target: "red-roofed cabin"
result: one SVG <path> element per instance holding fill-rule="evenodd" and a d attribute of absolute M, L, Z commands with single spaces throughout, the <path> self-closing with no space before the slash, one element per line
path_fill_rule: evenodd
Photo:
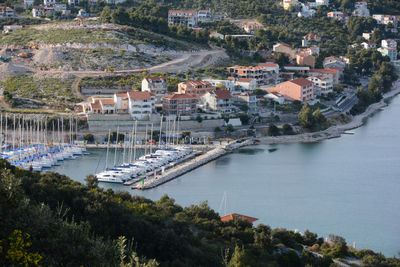
<path fill-rule="evenodd" d="M 250 223 L 252 223 L 258 220 L 257 218 L 247 216 L 235 213 L 233 213 L 221 217 L 221 221 L 226 222 L 233 220 L 236 218 L 239 219 L 243 219 L 249 222 Z"/>

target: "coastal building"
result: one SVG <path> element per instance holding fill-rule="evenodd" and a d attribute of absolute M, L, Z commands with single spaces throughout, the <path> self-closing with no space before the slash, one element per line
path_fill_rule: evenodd
<path fill-rule="evenodd" d="M 161 95 L 165 94 L 167 91 L 167 81 L 166 77 L 160 77 L 156 76 L 158 77 L 152 77 L 144 78 L 142 81 L 141 87 L 141 91 L 145 91 L 156 94 Z"/>
<path fill-rule="evenodd" d="M 310 77 L 306 78 L 314 84 L 314 95 L 329 94 L 327 93 L 333 92 L 333 80 L 329 77 L 321 75 L 317 75 L 319 76 L 308 76 Z"/>
<path fill-rule="evenodd" d="M 203 95 L 208 92 L 212 91 L 216 89 L 210 82 L 198 80 L 199 81 L 189 81 L 183 82 L 178 84 L 178 93 L 183 94 L 187 94 L 200 96 Z"/>
<path fill-rule="evenodd" d="M 118 93 L 114 94 L 114 97 L 115 113 L 128 113 L 129 111 L 129 98 L 127 93 Z"/>
<path fill-rule="evenodd" d="M 279 104 L 284 104 L 285 102 L 285 98 L 282 94 L 275 92 L 271 92 L 263 96 L 263 98 L 272 100 L 273 101 Z"/>
<path fill-rule="evenodd" d="M 228 68 L 229 74 L 234 78 L 256 79 L 257 85 L 263 85 L 274 84 L 278 78 L 279 74 L 279 66 L 274 63 L 261 63 L 257 66 L 241 66 L 237 65 Z"/>
<path fill-rule="evenodd" d="M 330 67 L 332 68 L 318 69 L 311 69 L 308 73 L 312 76 L 324 76 L 329 78 L 332 79 L 334 85 L 335 84 L 339 84 L 341 78 L 343 74 L 343 69 L 335 67 Z"/>
<path fill-rule="evenodd" d="M 396 61 L 398 52 L 397 51 L 397 42 L 394 40 L 390 39 L 388 40 L 382 40 L 381 43 L 381 48 L 378 49 L 379 52 L 384 56 L 388 56 L 390 59 L 390 61 Z"/>
<path fill-rule="evenodd" d="M 271 88 L 268 90 L 271 94 L 275 92 L 280 94 L 284 96 L 286 99 L 291 100 L 298 100 L 304 102 L 311 100 L 314 98 L 314 93 L 313 91 L 314 87 L 312 82 L 304 78 L 298 78 L 293 80 L 284 82 L 276 85 L 275 87 Z"/>
<path fill-rule="evenodd" d="M 235 82 L 235 91 L 252 91 L 256 89 L 257 87 L 257 83 L 256 79 L 250 78 L 238 78 L 228 77 Z"/>
<path fill-rule="evenodd" d="M 235 105 L 239 106 L 246 105 L 248 108 L 248 113 L 254 114 L 257 113 L 257 99 L 256 95 L 252 94 L 248 92 L 241 92 L 243 93 L 234 94 L 233 97 L 233 101 Z"/>
<path fill-rule="evenodd" d="M 206 23 L 207 22 L 211 22 L 212 20 L 212 14 L 211 10 L 199 10 L 197 13 L 198 18 L 198 22 Z"/>
<path fill-rule="evenodd" d="M 101 108 L 103 114 L 114 114 L 115 112 L 115 103 L 113 99 L 100 99 L 99 101 Z"/>
<path fill-rule="evenodd" d="M 296 63 L 299 65 L 305 66 L 309 66 L 313 68 L 314 68 L 315 64 L 315 60 L 314 56 L 310 55 L 307 53 L 301 53 L 296 55 Z"/>
<path fill-rule="evenodd" d="M 155 112 L 155 99 L 154 95 L 148 92 L 142 92 L 137 91 L 133 92 L 128 92 L 128 97 L 129 113 L 132 118 L 135 119 L 139 120 L 150 119 L 152 113 Z"/>
<path fill-rule="evenodd" d="M 336 57 L 332 56 L 330 57 L 326 57 L 323 62 L 323 67 L 326 68 L 337 67 L 342 68 L 344 69 L 347 65 L 348 64 L 345 58 L 340 57 Z"/>
<path fill-rule="evenodd" d="M 228 79 L 226 80 L 209 79 L 205 79 L 201 80 L 204 81 L 208 82 L 214 87 L 217 89 L 226 89 L 232 92 L 235 90 L 235 84 L 234 79 L 229 79 L 232 77 L 228 77 Z"/>
<path fill-rule="evenodd" d="M 0 18 L 5 18 L 14 17 L 15 15 L 14 10 L 12 8 L 5 6 L 0 6 Z"/>
<path fill-rule="evenodd" d="M 198 101 L 198 97 L 196 95 L 184 94 L 178 94 L 177 93 L 173 94 L 167 95 L 162 98 L 162 103 L 163 113 L 167 115 L 190 115 L 196 113 L 196 105 Z"/>
<path fill-rule="evenodd" d="M 196 27 L 198 23 L 198 12 L 194 10 L 169 10 L 168 15 L 168 24 L 171 25 L 177 25 L 181 24 L 191 28 Z"/>
<path fill-rule="evenodd" d="M 205 111 L 215 112 L 226 113 L 230 113 L 233 111 L 232 100 L 232 96 L 228 90 L 216 90 L 214 91 L 208 92 L 202 96 L 200 98 L 200 102 L 199 107 L 203 109 Z"/>

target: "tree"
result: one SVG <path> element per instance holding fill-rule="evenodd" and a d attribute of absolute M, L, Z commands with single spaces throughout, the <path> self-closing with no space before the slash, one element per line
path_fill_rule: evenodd
<path fill-rule="evenodd" d="M 93 134 L 89 133 L 88 133 L 84 135 L 84 140 L 88 142 L 89 143 L 93 143 L 95 139 L 94 138 Z"/>
<path fill-rule="evenodd" d="M 28 252 L 28 250 L 33 244 L 29 241 L 30 235 L 26 233 L 23 234 L 21 230 L 14 230 L 12 234 L 9 237 L 9 248 L 6 254 L 6 259 L 8 259 L 12 266 L 29 266 L 33 265 L 38 266 L 42 258 L 41 254 L 36 253 Z"/>
<path fill-rule="evenodd" d="M 98 180 L 96 176 L 94 175 L 87 175 L 85 179 L 86 185 L 90 188 L 97 188 L 98 186 Z"/>
<path fill-rule="evenodd" d="M 326 118 L 321 112 L 319 108 L 317 108 L 315 112 L 313 114 L 313 122 L 314 126 L 322 127 L 327 121 Z"/>
<path fill-rule="evenodd" d="M 247 113 L 249 109 L 248 105 L 246 104 L 240 106 L 240 110 Z"/>
<path fill-rule="evenodd" d="M 313 125 L 313 116 L 312 111 L 309 105 L 308 104 L 304 104 L 298 115 L 298 119 L 301 126 L 305 128 L 311 128 Z"/>
<path fill-rule="evenodd" d="M 226 132 L 233 132 L 234 130 L 234 128 L 232 124 L 228 124 L 226 127 Z"/>
<path fill-rule="evenodd" d="M 292 126 L 289 124 L 284 124 L 282 127 L 282 131 L 284 135 L 293 135 L 294 133 Z"/>
<path fill-rule="evenodd" d="M 272 124 L 270 124 L 268 128 L 268 135 L 271 136 L 278 136 L 280 134 L 280 130 L 279 129 L 276 125 Z"/>
<path fill-rule="evenodd" d="M 241 120 L 242 125 L 246 125 L 248 124 L 250 119 L 249 115 L 245 114 L 240 114 L 239 116 L 240 122 Z"/>
<path fill-rule="evenodd" d="M 199 115 L 197 115 L 196 120 L 199 124 L 200 123 L 203 121 L 203 118 Z"/>
<path fill-rule="evenodd" d="M 239 247 L 237 244 L 235 247 L 235 249 L 229 262 L 227 266 L 230 267 L 243 267 L 247 266 L 245 263 L 245 251 L 243 247 Z"/>

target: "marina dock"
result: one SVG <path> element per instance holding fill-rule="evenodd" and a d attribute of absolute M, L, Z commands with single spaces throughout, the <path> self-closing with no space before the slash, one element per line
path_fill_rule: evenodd
<path fill-rule="evenodd" d="M 167 170 L 163 173 L 159 175 L 148 177 L 141 182 L 139 180 L 134 186 L 133 184 L 132 189 L 147 190 L 158 186 L 174 179 L 201 166 L 218 158 L 226 154 L 235 149 L 246 146 L 254 144 L 254 142 L 251 138 L 246 140 L 239 140 L 229 143 L 225 145 L 218 145 L 213 149 L 205 153 L 190 159 L 184 161 Z"/>

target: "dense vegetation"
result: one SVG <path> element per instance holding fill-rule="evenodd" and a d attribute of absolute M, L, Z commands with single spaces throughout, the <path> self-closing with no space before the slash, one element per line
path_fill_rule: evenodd
<path fill-rule="evenodd" d="M 88 186 L 84 186 L 64 176 L 54 173 L 39 174 L 16 169 L 4 161 L 0 161 L 0 265 L 34 265 L 38 263 L 44 266 L 56 265 L 75 266 L 120 266 L 121 262 L 142 261 L 153 267 L 156 262 L 143 259 L 154 259 L 163 266 L 264 266 L 269 264 L 283 266 L 303 266 L 307 264 L 314 266 L 329 266 L 331 258 L 355 254 L 345 246 L 341 248 L 340 253 L 333 253 L 335 247 L 324 245 L 323 239 L 307 231 L 304 235 L 283 229 L 272 229 L 268 226 L 261 224 L 254 228 L 248 221 L 236 220 L 222 223 L 218 215 L 205 204 L 183 208 L 175 204 L 173 199 L 165 196 L 156 202 L 124 192 L 115 192 L 98 188 L 96 179 L 92 176 L 87 177 Z M 381 255 L 371 252 L 361 256 L 373 257 L 371 260 L 390 261 L 392 267 L 399 263 L 397 259 L 387 259 Z M 318 258 L 303 249 L 303 246 L 313 246 L 314 250 L 327 254 L 322 258 Z"/>

